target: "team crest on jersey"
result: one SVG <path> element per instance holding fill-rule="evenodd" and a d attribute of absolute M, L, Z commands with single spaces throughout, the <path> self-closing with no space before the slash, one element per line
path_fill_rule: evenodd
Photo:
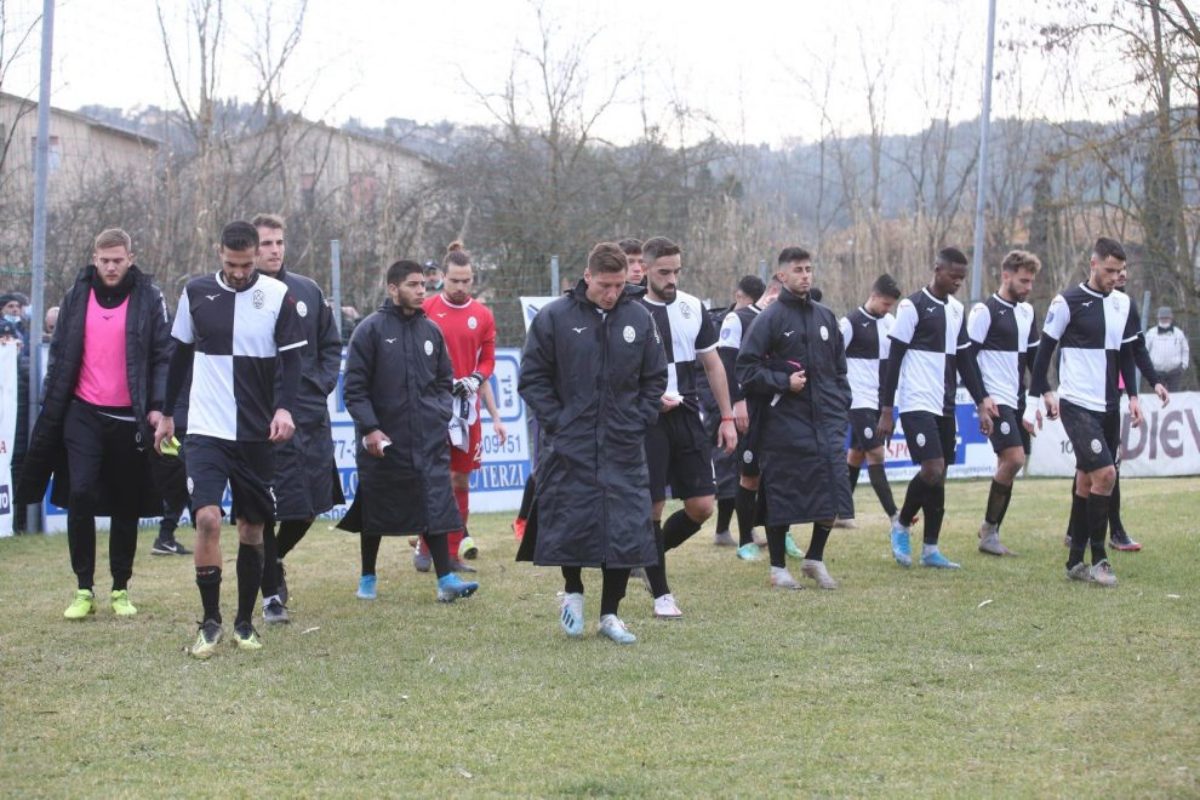
<path fill-rule="evenodd" d="M 820 336 L 823 341 L 828 341 L 829 337 L 829 332 L 826 326 L 822 325 L 820 328 Z"/>
<path fill-rule="evenodd" d="M 1090 448 L 1094 454 L 1098 454 L 1102 451 L 1102 446 L 1101 442 L 1097 439 L 1093 439 L 1090 444 Z"/>
<path fill-rule="evenodd" d="M 926 443 L 926 438 L 924 433 L 918 433 L 916 439 L 917 446 L 924 447 Z"/>
<path fill-rule="evenodd" d="M 633 327 L 629 325 L 624 327 L 622 334 L 625 341 L 630 344 L 634 343 L 636 337 L 636 333 Z"/>
<path fill-rule="evenodd" d="M 689 306 L 685 303 L 680 303 L 680 313 L 684 319 L 690 319 L 692 315 L 692 312 Z"/>
<path fill-rule="evenodd" d="M 255 289 L 252 296 L 252 303 L 256 309 L 262 309 L 265 304 L 265 293 L 260 289 Z"/>
<path fill-rule="evenodd" d="M 469 329 L 474 330 L 478 327 L 478 322 L 475 316 L 469 316 L 467 321 L 467 325 Z"/>
<path fill-rule="evenodd" d="M 1008 435 L 1011 429 L 1010 425 L 1007 421 L 1003 421 L 1000 425 L 1000 430 L 1003 435 Z"/>
<path fill-rule="evenodd" d="M 302 318 L 307 317 L 308 309 L 306 303 L 303 301 L 296 301 L 296 311 L 298 315 Z"/>
<path fill-rule="evenodd" d="M 424 350 L 427 356 L 432 356 L 434 351 L 434 347 L 431 340 L 426 339 L 424 343 Z"/>

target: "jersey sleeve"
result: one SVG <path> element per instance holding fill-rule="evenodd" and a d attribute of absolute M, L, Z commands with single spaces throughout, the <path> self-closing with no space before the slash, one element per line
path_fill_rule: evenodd
<path fill-rule="evenodd" d="M 175 339 L 185 344 L 194 344 L 195 339 L 188 291 L 186 286 L 180 297 L 170 335 Z"/>
<path fill-rule="evenodd" d="M 483 375 L 485 381 L 491 377 L 495 370 L 496 329 L 494 316 L 490 311 L 485 316 L 485 320 L 482 326 L 481 340 L 476 370 Z"/>
<path fill-rule="evenodd" d="M 1061 339 L 1070 320 L 1070 311 L 1069 306 L 1064 297 L 1060 294 L 1055 296 L 1050 305 L 1047 314 L 1042 330 L 1043 334 L 1057 341 Z"/>
<path fill-rule="evenodd" d="M 695 341 L 695 350 L 697 354 L 709 351 L 715 349 L 718 344 L 718 331 L 708 314 L 704 312 L 703 308 L 700 308 L 700 322 Z"/>
<path fill-rule="evenodd" d="M 1032 311 L 1029 332 L 1027 339 L 1027 350 L 1031 350 L 1039 345 L 1040 339 L 1040 332 L 1039 332 L 1037 315 L 1036 311 Z"/>
<path fill-rule="evenodd" d="M 990 328 L 991 318 L 990 310 L 985 303 L 977 303 L 972 307 L 966 326 L 968 338 L 972 341 L 979 344 L 983 344 Z"/>
<path fill-rule="evenodd" d="M 1125 326 L 1122 338 L 1123 344 L 1132 342 L 1141 335 L 1139 315 L 1134 313 L 1134 308 L 1132 302 L 1127 300 L 1130 304 L 1129 313 L 1127 314 Z"/>
<path fill-rule="evenodd" d="M 883 335 L 879 337 L 880 352 L 879 356 L 881 360 L 886 360 L 890 357 L 891 345 L 891 340 L 890 333 L 895 324 L 895 317 L 891 314 L 886 314 L 882 321 Z"/>
<path fill-rule="evenodd" d="M 916 306 L 910 299 L 906 298 L 897 306 L 896 321 L 888 335 L 893 340 L 906 344 L 910 344 L 915 334 L 918 318 Z"/>
<path fill-rule="evenodd" d="M 278 352 L 283 352 L 305 346 L 307 341 L 300 322 L 300 318 L 296 311 L 294 297 L 289 293 L 281 302 L 275 326 L 275 341 Z"/>
<path fill-rule="evenodd" d="M 740 349 L 743 332 L 740 318 L 735 312 L 731 312 L 725 316 L 720 330 L 718 346 L 724 348 Z"/>
<path fill-rule="evenodd" d="M 838 326 L 842 337 L 844 350 L 849 347 L 853 338 L 853 327 L 848 317 L 842 317 L 839 321 Z"/>

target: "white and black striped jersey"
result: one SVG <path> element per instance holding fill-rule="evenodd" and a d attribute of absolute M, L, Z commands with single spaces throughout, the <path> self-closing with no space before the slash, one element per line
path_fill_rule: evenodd
<path fill-rule="evenodd" d="M 284 283 L 257 272 L 247 287 L 237 290 L 227 286 L 220 272 L 189 280 L 181 296 L 171 334 L 177 341 L 194 346 L 192 381 L 189 396 L 188 432 L 233 441 L 267 441 L 275 408 L 276 354 L 307 344 L 294 303 Z"/>
<path fill-rule="evenodd" d="M 998 404 L 1017 409 L 1024 397 L 1024 375 L 1028 365 L 1029 352 L 1039 344 L 1033 307 L 1028 302 L 1010 303 L 994 293 L 991 297 L 973 307 L 968 318 L 967 330 L 970 340 L 978 346 L 977 359 L 986 391 Z"/>
<path fill-rule="evenodd" d="M 736 358 L 741 346 L 742 341 L 751 324 L 763 309 L 753 302 L 747 306 L 729 311 L 723 318 L 719 333 L 718 352 L 725 368 L 731 403 L 735 403 L 745 398 L 736 376 Z"/>
<path fill-rule="evenodd" d="M 1049 308 L 1042 333 L 1056 341 L 1061 349 L 1059 368 L 1059 398 L 1087 409 L 1100 412 L 1117 410 L 1120 394 L 1118 388 L 1119 356 L 1122 345 L 1136 340 L 1139 334 L 1129 298 L 1117 290 L 1105 295 L 1081 283 L 1056 295 Z M 1046 390 L 1045 385 L 1038 385 L 1039 393 Z"/>
<path fill-rule="evenodd" d="M 668 305 L 643 296 L 639 299 L 650 312 L 661 336 L 668 363 L 668 374 L 667 393 L 679 393 L 685 405 L 698 412 L 700 407 L 695 378 L 697 354 L 714 350 L 718 343 L 718 332 L 698 298 L 682 291 L 677 291 L 676 299 Z"/>
<path fill-rule="evenodd" d="M 892 340 L 906 344 L 908 348 L 900 367 L 896 404 L 904 412 L 925 411 L 939 416 L 954 413 L 957 382 L 957 359 L 960 351 L 970 347 L 964 323 L 964 308 L 952 295 L 941 301 L 925 288 L 898 303 L 895 323 L 888 335 Z"/>
<path fill-rule="evenodd" d="M 861 306 L 839 321 L 839 327 L 843 339 L 847 362 L 848 378 L 851 390 L 851 408 L 879 410 L 879 389 L 884 377 L 890 348 L 889 334 L 897 320 L 891 313 L 876 317 Z"/>

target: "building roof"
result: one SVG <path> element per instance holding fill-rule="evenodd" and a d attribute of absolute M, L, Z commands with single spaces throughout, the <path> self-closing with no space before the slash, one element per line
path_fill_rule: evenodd
<path fill-rule="evenodd" d="M 108 134 L 128 139 L 150 147 L 158 148 L 163 140 L 124 128 L 116 126 L 79 113 L 52 106 L 51 110 L 52 114 L 78 121 L 92 128 L 98 129 Z M 5 92 L 0 92 L 0 100 L 9 101 L 35 110 L 38 106 L 38 101 Z"/>

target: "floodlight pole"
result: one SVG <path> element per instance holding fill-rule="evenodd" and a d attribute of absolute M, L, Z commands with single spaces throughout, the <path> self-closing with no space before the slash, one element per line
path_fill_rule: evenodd
<path fill-rule="evenodd" d="M 994 34 L 996 11 L 996 0 L 989 0 L 986 58 L 983 79 L 983 95 L 980 122 L 980 143 L 977 173 L 977 187 L 973 258 L 970 299 L 973 303 L 981 300 L 983 262 L 985 246 L 985 213 L 990 124 L 991 92 L 993 80 L 993 66 Z"/>
<path fill-rule="evenodd" d="M 331 292 L 333 303 L 333 318 L 340 338 L 343 337 L 342 322 L 341 258 L 340 240 L 334 239 L 330 241 L 331 255 Z"/>

